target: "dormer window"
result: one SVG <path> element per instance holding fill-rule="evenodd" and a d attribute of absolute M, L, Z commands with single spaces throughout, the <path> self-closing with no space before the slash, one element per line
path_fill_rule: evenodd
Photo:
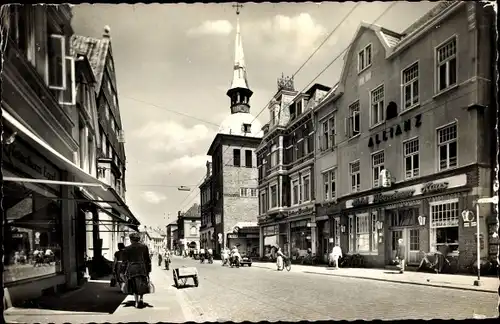
<path fill-rule="evenodd" d="M 370 66 L 371 66 L 372 60 L 372 53 L 371 44 L 369 44 L 362 50 L 358 53 L 358 73 L 362 72 Z"/>
<path fill-rule="evenodd" d="M 297 101 L 296 106 L 296 114 L 297 116 L 301 115 L 302 111 L 302 101 L 304 100 L 300 99 L 302 100 Z"/>
<path fill-rule="evenodd" d="M 242 132 L 246 134 L 251 132 L 251 124 L 243 123 L 242 126 Z"/>

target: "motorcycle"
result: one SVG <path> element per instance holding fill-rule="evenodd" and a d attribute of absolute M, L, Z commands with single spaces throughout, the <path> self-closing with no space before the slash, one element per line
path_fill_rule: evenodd
<path fill-rule="evenodd" d="M 240 260 L 239 256 L 235 255 L 234 255 L 229 258 L 229 264 L 231 268 L 234 266 L 236 266 L 238 269 L 240 266 Z"/>

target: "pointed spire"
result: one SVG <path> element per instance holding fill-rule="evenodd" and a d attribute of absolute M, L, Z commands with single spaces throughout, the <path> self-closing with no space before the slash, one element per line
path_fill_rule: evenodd
<path fill-rule="evenodd" d="M 237 4 L 232 6 L 236 8 L 237 20 L 236 25 L 235 48 L 233 72 L 233 77 L 230 89 L 227 91 L 227 95 L 231 98 L 231 113 L 244 112 L 249 112 L 250 107 L 249 104 L 249 100 L 253 93 L 250 89 L 248 83 L 247 74 L 242 43 L 239 18 L 240 10 L 244 5 Z"/>

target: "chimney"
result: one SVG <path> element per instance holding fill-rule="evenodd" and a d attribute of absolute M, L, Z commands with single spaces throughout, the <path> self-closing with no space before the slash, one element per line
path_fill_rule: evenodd
<path fill-rule="evenodd" d="M 105 27 L 104 25 L 104 31 L 103 38 L 110 38 L 110 28 L 107 24 Z"/>

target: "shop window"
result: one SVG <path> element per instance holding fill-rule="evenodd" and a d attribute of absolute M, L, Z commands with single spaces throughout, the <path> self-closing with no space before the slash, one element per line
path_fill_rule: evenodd
<path fill-rule="evenodd" d="M 456 123 L 449 125 L 438 129 L 439 166 L 439 171 L 441 171 L 457 167 L 457 127 Z"/>
<path fill-rule="evenodd" d="M 61 271 L 62 249 L 62 239 L 60 223 L 61 211 L 61 205 L 59 200 L 45 189 L 31 184 L 25 186 L 14 183 L 6 183 L 4 187 L 3 205 L 6 219 L 4 242 L 5 249 L 3 278 L 5 283 L 34 278 L 57 273 Z"/>
<path fill-rule="evenodd" d="M 340 226 L 340 219 L 341 218 L 337 217 L 334 222 L 334 229 L 335 239 L 334 237 L 335 244 L 336 246 L 340 246 L 340 237 L 341 233 Z"/>
<path fill-rule="evenodd" d="M 386 214 L 389 214 L 390 224 L 391 227 L 397 227 L 412 226 L 417 225 L 417 219 L 419 212 L 419 207 L 415 208 L 411 208 L 391 209 L 386 209 Z"/>
<path fill-rule="evenodd" d="M 307 221 L 298 221 L 290 223 L 291 231 L 291 241 L 292 255 L 299 256 L 304 256 L 309 248 L 311 248 L 311 228 L 307 226 Z"/>
<path fill-rule="evenodd" d="M 376 213 L 372 213 L 371 216 L 371 251 L 376 252 L 378 251 L 378 230 L 376 225 L 377 223 L 377 215 Z"/>
<path fill-rule="evenodd" d="M 431 203 L 430 206 L 430 217 L 431 239 L 431 249 L 440 250 L 447 244 L 449 248 L 449 252 L 457 251 L 459 246 L 458 239 L 459 212 L 458 199 L 448 201 Z"/>
<path fill-rule="evenodd" d="M 356 217 L 355 229 L 356 235 L 356 252 L 364 252 L 370 250 L 370 220 L 368 214 L 357 214 Z"/>

